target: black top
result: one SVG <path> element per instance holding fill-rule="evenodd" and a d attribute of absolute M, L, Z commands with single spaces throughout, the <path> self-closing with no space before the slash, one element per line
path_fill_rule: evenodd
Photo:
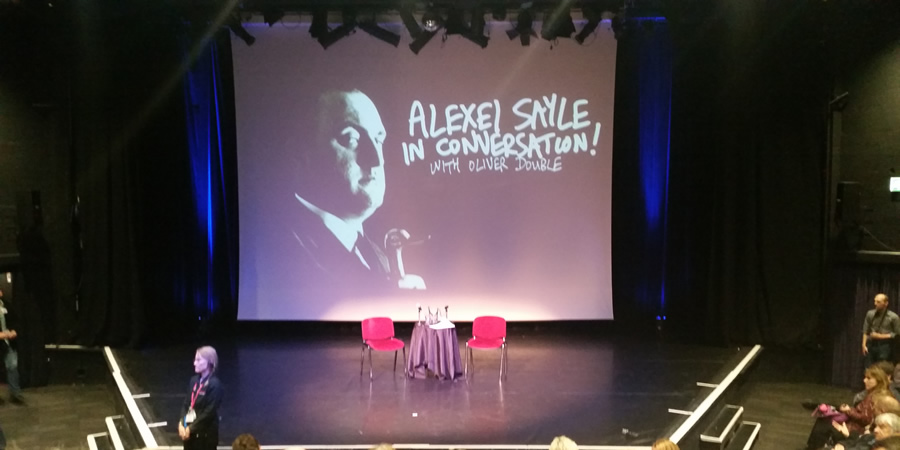
<path fill-rule="evenodd" d="M 201 385 L 200 380 L 200 375 L 196 375 L 191 378 L 188 388 L 188 394 L 184 400 L 179 420 L 184 424 L 184 419 L 191 405 L 192 396 L 196 394 L 196 399 L 194 402 L 194 409 L 196 417 L 192 424 L 187 424 L 190 428 L 191 434 L 206 432 L 213 430 L 217 432 L 219 420 L 218 409 L 221 403 L 224 393 L 223 387 L 215 375 L 211 375 Z"/>

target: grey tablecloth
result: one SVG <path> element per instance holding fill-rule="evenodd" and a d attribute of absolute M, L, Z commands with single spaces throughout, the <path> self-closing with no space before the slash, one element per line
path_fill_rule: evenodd
<path fill-rule="evenodd" d="M 444 380 L 457 378 L 463 374 L 456 328 L 440 329 L 432 329 L 421 321 L 414 326 L 410 342 L 407 369 L 408 376 L 418 378 L 426 378 L 430 375 Z"/>

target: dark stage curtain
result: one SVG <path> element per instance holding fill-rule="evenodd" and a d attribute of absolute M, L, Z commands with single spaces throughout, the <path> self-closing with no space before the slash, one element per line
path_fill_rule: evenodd
<path fill-rule="evenodd" d="M 667 251 L 666 301 L 670 311 L 668 326 L 696 339 L 718 344 L 767 343 L 808 346 L 816 341 L 824 305 L 821 293 L 823 248 L 821 231 L 824 146 L 824 105 L 829 93 L 829 79 L 822 46 L 820 7 L 801 3 L 733 0 L 686 5 L 670 15 L 675 52 Z"/>
<path fill-rule="evenodd" d="M 185 110 L 190 158 L 192 189 L 197 220 L 197 239 L 205 239 L 205 254 L 198 255 L 197 268 L 186 281 L 194 285 L 194 292 L 181 303 L 201 320 L 202 331 L 208 331 L 208 325 L 216 324 L 226 326 L 236 318 L 238 263 L 238 233 L 236 155 L 234 129 L 233 92 L 230 41 L 231 37 L 227 30 L 221 30 L 213 36 L 185 36 L 184 54 L 192 58 L 190 69 L 184 76 Z"/>
<path fill-rule="evenodd" d="M 672 85 L 672 47 L 668 25 L 662 17 L 629 21 L 628 32 L 621 35 L 618 40 L 616 96 L 618 100 L 614 119 L 616 123 L 613 183 L 613 246 L 615 314 L 618 319 L 645 325 L 666 318 L 665 282 L 669 160 L 670 116 Z"/>
<path fill-rule="evenodd" d="M 874 308 L 874 298 L 876 294 L 883 293 L 889 296 L 889 308 L 895 312 L 900 311 L 898 304 L 900 297 L 900 272 L 897 265 L 853 264 L 838 264 L 832 272 L 829 283 L 829 300 L 833 307 L 832 316 L 834 320 L 829 328 L 832 345 L 832 355 L 831 382 L 837 385 L 861 388 L 864 369 L 864 359 L 861 352 L 862 338 L 862 328 L 867 311 Z M 899 347 L 895 344 L 895 360 Z"/>
<path fill-rule="evenodd" d="M 231 84 L 217 80 L 216 43 L 194 39 L 175 12 L 161 4 L 95 6 L 97 10 L 73 9 L 73 127 L 76 194 L 81 197 L 79 223 L 83 243 L 83 277 L 80 284 L 79 341 L 88 344 L 138 345 L 142 343 L 183 340 L 203 331 L 221 315 L 228 316 L 234 302 L 234 268 L 236 227 L 223 217 L 236 213 L 225 206 L 228 191 L 235 188 L 224 184 L 234 166 L 219 151 L 234 142 L 223 130 L 234 126 L 218 113 Z"/>
<path fill-rule="evenodd" d="M 72 69 L 73 73 L 72 114 L 75 191 L 82 199 L 80 212 L 84 247 L 82 276 L 78 293 L 80 299 L 78 339 L 88 345 L 129 342 L 136 340 L 146 325 L 141 315 L 143 302 L 140 296 L 137 239 L 138 213 L 143 207 L 138 200 L 138 154 L 149 147 L 139 140 L 136 133 L 144 124 L 134 122 L 141 106 L 149 100 L 146 92 L 141 93 L 138 86 L 146 78 L 133 70 L 123 72 L 122 58 L 127 58 L 129 50 L 125 47 L 137 31 L 117 27 L 96 11 L 72 7 Z"/>

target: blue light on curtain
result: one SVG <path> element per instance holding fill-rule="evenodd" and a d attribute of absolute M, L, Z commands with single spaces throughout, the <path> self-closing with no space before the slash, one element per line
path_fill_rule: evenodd
<path fill-rule="evenodd" d="M 204 268 L 195 268 L 206 273 L 192 273 L 187 276 L 192 279 L 194 297 L 185 301 L 193 304 L 199 319 L 211 316 L 215 311 L 218 303 L 216 298 L 214 277 L 215 235 L 216 231 L 215 224 L 217 197 L 215 187 L 217 176 L 216 170 L 221 164 L 216 164 L 221 156 L 221 125 L 219 115 L 219 94 L 217 50 L 215 41 L 211 39 L 190 66 L 184 77 L 185 105 L 192 188 L 195 207 L 198 237 L 207 245 L 203 256 L 206 264 Z M 189 45 L 185 45 L 185 54 L 187 58 Z"/>
<path fill-rule="evenodd" d="M 639 116 L 638 145 L 646 228 L 648 250 L 645 254 L 655 253 L 661 256 L 657 273 L 650 278 L 657 278 L 658 293 L 646 292 L 649 298 L 658 297 L 660 313 L 665 313 L 666 220 L 667 212 L 670 139 L 670 120 L 672 81 L 672 50 L 669 30 L 665 18 L 641 18 L 633 23 L 638 29 L 634 32 L 639 56 L 639 81 L 638 92 Z"/>

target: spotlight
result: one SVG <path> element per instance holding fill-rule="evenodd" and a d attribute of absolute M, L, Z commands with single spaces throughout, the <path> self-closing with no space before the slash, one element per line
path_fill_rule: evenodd
<path fill-rule="evenodd" d="M 484 36 L 483 32 L 484 28 L 484 9 L 476 7 L 471 11 L 471 27 L 465 23 L 463 11 L 457 8 L 451 8 L 447 12 L 447 19 L 444 27 L 447 35 L 458 34 L 475 43 L 482 48 L 486 48 L 488 41 L 488 37 Z"/>
<path fill-rule="evenodd" d="M 473 7 L 470 29 L 470 31 L 466 38 L 483 48 L 487 46 L 489 38 L 484 35 L 485 20 L 484 17 L 485 12 L 483 8 L 479 6 Z"/>
<path fill-rule="evenodd" d="M 491 4 L 492 18 L 498 21 L 502 21 L 506 20 L 507 12 L 506 5 L 503 0 L 497 0 Z"/>
<path fill-rule="evenodd" d="M 469 32 L 469 27 L 465 24 L 462 10 L 452 7 L 447 10 L 447 18 L 444 29 L 448 35 L 459 34 L 465 34 Z"/>
<path fill-rule="evenodd" d="M 355 11 L 345 10 L 342 13 L 343 24 L 319 37 L 318 41 L 325 50 L 339 40 L 349 35 L 354 32 L 357 24 Z"/>
<path fill-rule="evenodd" d="M 415 40 L 420 34 L 423 31 L 414 17 L 412 11 L 415 5 L 403 5 L 399 11 L 402 21 L 404 25 L 408 31 L 412 39 Z"/>
<path fill-rule="evenodd" d="M 423 31 L 408 45 L 414 54 L 418 54 L 423 47 L 433 38 L 437 31 L 431 32 L 427 31 Z"/>
<path fill-rule="evenodd" d="M 443 22 L 441 18 L 434 9 L 433 6 L 429 6 L 429 8 L 423 13 L 422 20 L 422 27 L 425 31 L 430 32 L 435 32 L 441 27 Z"/>
<path fill-rule="evenodd" d="M 263 18 L 265 23 L 272 27 L 276 23 L 280 21 L 285 15 L 284 11 L 273 7 L 268 7 L 263 10 Z"/>
<path fill-rule="evenodd" d="M 554 40 L 558 38 L 570 38 L 575 31 L 574 23 L 571 17 L 571 5 L 574 0 L 565 0 L 555 7 L 552 7 L 545 12 L 542 27 L 541 36 L 546 40 Z"/>
<path fill-rule="evenodd" d="M 522 45 L 526 46 L 530 45 L 530 37 L 533 36 L 537 37 L 537 33 L 532 29 L 533 17 L 530 9 L 526 8 L 520 10 L 517 18 L 517 22 L 515 28 L 506 32 L 511 40 L 519 37 Z"/>
<path fill-rule="evenodd" d="M 596 29 L 602 19 L 602 12 L 596 7 L 592 5 L 585 5 L 582 12 L 587 19 L 587 22 L 579 33 L 575 36 L 575 40 L 580 44 L 583 44 L 584 40 Z"/>
<path fill-rule="evenodd" d="M 381 27 L 377 24 L 374 19 L 371 21 L 362 21 L 358 23 L 359 28 L 372 36 L 389 44 L 395 47 L 398 47 L 400 41 L 400 37 L 399 35 Z"/>
<path fill-rule="evenodd" d="M 443 21 L 434 8 L 433 4 L 430 4 L 422 16 L 422 22 L 421 29 L 415 22 L 410 13 L 408 17 L 401 17 L 414 40 L 408 45 L 413 53 L 418 54 L 421 50 L 434 36 L 443 25 Z"/>
<path fill-rule="evenodd" d="M 332 30 L 325 35 L 318 38 L 318 41 L 325 50 L 339 40 L 349 35 L 354 31 L 356 24 L 354 23 L 345 23 Z"/>
<path fill-rule="evenodd" d="M 319 8 L 314 10 L 309 32 L 312 38 L 319 38 L 325 36 L 330 31 L 327 22 L 327 9 Z"/>
<path fill-rule="evenodd" d="M 236 11 L 231 13 L 226 23 L 226 25 L 234 34 L 240 38 L 249 46 L 253 45 L 255 41 L 255 37 L 251 35 L 246 31 L 242 25 L 241 20 L 239 15 Z"/>

